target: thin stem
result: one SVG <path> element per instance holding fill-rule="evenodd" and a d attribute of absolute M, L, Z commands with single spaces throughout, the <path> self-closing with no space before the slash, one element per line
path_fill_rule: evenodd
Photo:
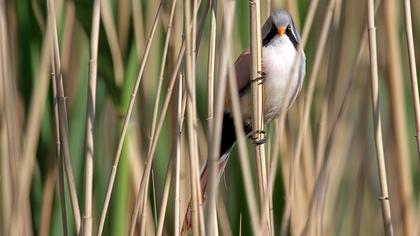
<path fill-rule="evenodd" d="M 94 146 L 94 126 L 95 120 L 96 98 L 97 69 L 99 35 L 100 15 L 100 10 L 101 0 L 95 0 L 93 8 L 92 25 L 91 33 L 90 52 L 89 77 L 88 89 L 87 106 L 86 131 L 86 142 L 85 165 L 85 213 L 83 219 L 83 234 L 87 236 L 92 235 L 92 223 L 93 185 L 93 168 Z"/>
<path fill-rule="evenodd" d="M 389 199 L 385 164 L 384 157 L 384 151 L 383 147 L 381 121 L 380 113 L 378 81 L 377 49 L 376 44 L 376 33 L 374 7 L 374 0 L 368 0 L 368 24 L 369 46 L 369 50 L 371 69 L 371 88 L 372 110 L 374 124 L 375 136 L 375 142 L 378 166 L 379 178 L 380 178 L 381 194 L 380 198 L 383 216 L 385 235 L 389 236 L 393 235 L 393 228 L 391 218 L 391 212 Z"/>
<path fill-rule="evenodd" d="M 77 234 L 80 232 L 80 226 L 81 222 L 80 211 L 75 184 L 72 167 L 71 160 L 71 156 L 69 143 L 68 124 L 68 119 L 63 84 L 63 79 L 62 75 L 60 57 L 57 28 L 55 8 L 53 0 L 48 0 L 48 16 L 52 31 L 50 35 L 52 39 L 51 41 L 52 63 L 54 73 L 53 76 L 56 83 L 55 85 L 57 90 L 57 99 L 59 118 L 60 140 L 62 147 L 61 152 L 64 158 L 64 163 L 67 176 L 67 180 L 69 188 L 71 202 L 73 210 L 73 216 L 75 221 Z"/>
<path fill-rule="evenodd" d="M 207 235 L 216 235 L 218 232 L 216 218 L 217 175 L 218 163 L 221 154 L 225 154 L 220 152 L 222 130 L 223 112 L 226 92 L 226 83 L 228 68 L 228 62 L 230 57 L 231 47 L 231 37 L 233 25 L 234 8 L 235 4 L 233 1 L 226 1 L 224 9 L 224 26 L 222 52 L 220 63 L 219 78 L 217 84 L 217 94 L 215 108 L 215 118 L 209 133 L 210 137 L 209 142 L 208 168 L 209 172 L 208 177 L 208 191 L 207 220 L 206 224 L 207 228 Z"/>
<path fill-rule="evenodd" d="M 116 154 L 114 159 L 114 163 L 112 167 L 111 174 L 108 186 L 103 209 L 101 215 L 100 223 L 99 226 L 98 235 L 102 235 L 104 225 L 111 196 L 115 180 L 117 169 L 119 162 L 129 122 L 131 117 L 134 106 L 135 100 L 142 77 L 151 46 L 152 40 L 157 27 L 158 21 L 163 5 L 163 0 L 161 0 L 154 19 L 151 31 L 150 31 L 146 47 L 135 85 L 132 92 L 126 114 L 124 118 L 123 126 L 120 137 Z"/>
<path fill-rule="evenodd" d="M 263 141 L 265 138 L 264 130 L 263 97 L 263 83 L 261 82 L 252 83 L 253 113 L 253 120 L 252 124 L 253 134 L 253 139 L 258 143 L 255 147 L 257 162 L 258 180 L 260 205 L 261 211 L 266 212 L 266 215 L 261 215 L 265 223 L 269 227 L 266 229 L 262 228 L 262 232 L 270 234 L 271 231 L 269 211 L 265 211 L 264 199 L 266 194 L 268 194 L 267 189 L 267 172 L 266 165 L 265 146 Z M 260 0 L 253 0 L 249 2 L 250 10 L 250 14 L 251 50 L 251 60 L 252 64 L 250 81 L 257 80 L 262 70 L 261 60 L 262 58 L 261 32 L 260 11 Z"/>
<path fill-rule="evenodd" d="M 290 218 L 291 214 L 291 209 L 293 208 L 293 204 L 295 188 L 295 181 L 297 172 L 300 165 L 300 160 L 302 148 L 303 138 L 305 134 L 307 126 L 309 122 L 310 109 L 312 105 L 316 79 L 321 63 L 322 56 L 324 51 L 329 30 L 334 10 L 335 0 L 331 0 L 329 3 L 322 27 L 322 31 L 318 42 L 317 49 L 309 81 L 303 117 L 303 120 L 300 126 L 297 141 L 294 155 L 289 171 L 289 190 L 288 197 L 285 208 L 285 213 L 283 217 L 282 228 L 282 236 L 286 233 L 287 228 L 286 225 Z"/>
<path fill-rule="evenodd" d="M 416 132 L 415 136 L 417 140 L 417 149 L 418 153 L 417 154 L 420 162 L 420 105 L 420 101 L 418 88 L 418 84 L 416 68 L 416 63 L 414 45 L 411 14 L 411 9 L 410 0 L 404 0 L 404 10 L 405 28 L 407 43 L 407 47 L 409 59 L 410 74 L 412 94 L 416 125 Z"/>
<path fill-rule="evenodd" d="M 180 177 L 181 159 L 180 161 L 181 155 L 181 148 L 182 130 L 182 126 L 184 118 L 184 114 L 182 114 L 186 111 L 182 109 L 183 99 L 183 79 L 180 74 L 178 81 L 178 90 L 177 113 L 177 117 L 176 140 L 176 148 L 175 181 L 175 194 L 174 203 L 175 207 L 174 214 L 174 235 L 176 236 L 180 234 L 180 225 L 181 221 L 180 208 Z"/>

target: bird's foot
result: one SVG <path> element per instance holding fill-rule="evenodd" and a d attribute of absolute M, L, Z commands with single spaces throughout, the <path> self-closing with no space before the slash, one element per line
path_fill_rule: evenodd
<path fill-rule="evenodd" d="M 258 145 L 265 144 L 267 140 L 264 134 L 267 133 L 263 130 L 257 130 L 253 133 L 257 135 L 262 134 L 264 135 L 263 138 L 258 138 L 254 136 L 251 136 L 250 138 L 255 145 Z"/>
<path fill-rule="evenodd" d="M 266 73 L 263 71 L 258 71 L 257 74 L 260 75 L 253 80 L 252 79 L 252 83 L 260 82 L 264 82 L 264 81 L 266 77 Z"/>

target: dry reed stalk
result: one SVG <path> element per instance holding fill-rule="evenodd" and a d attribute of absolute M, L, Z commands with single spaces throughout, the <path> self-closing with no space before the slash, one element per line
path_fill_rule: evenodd
<path fill-rule="evenodd" d="M 156 136 L 158 138 L 163 125 L 165 116 L 168 108 L 172 93 L 173 88 L 175 84 L 178 73 L 182 60 L 185 50 L 185 44 L 182 44 L 177 60 L 169 85 L 161 113 L 156 131 Z M 146 169 L 143 173 L 137 195 L 136 199 L 136 203 L 133 210 L 132 221 L 134 225 L 137 220 L 137 214 L 139 211 L 140 205 L 143 198 L 143 194 L 145 193 L 144 189 L 147 187 L 145 185 L 147 176 L 151 175 L 150 174 L 150 170 L 157 144 L 157 138 L 155 138 L 152 144 L 150 154 L 146 163 Z M 146 176 L 146 172 L 148 175 Z"/>
<path fill-rule="evenodd" d="M 166 60 L 168 52 L 169 43 L 172 31 L 172 24 L 174 16 L 175 8 L 176 4 L 176 0 L 173 0 L 172 3 L 170 14 L 170 16 L 167 28 L 167 32 L 163 51 L 162 62 L 160 69 L 160 73 L 158 83 L 157 89 L 156 100 L 154 104 L 152 123 L 152 126 L 150 130 L 149 142 L 148 153 L 148 160 L 150 156 L 151 147 L 153 143 L 155 133 L 157 117 L 158 110 L 160 102 L 160 98 L 163 81 L 163 77 L 166 64 Z M 141 225 L 145 225 L 145 214 L 142 214 L 141 223 L 142 221 Z M 158 236 L 163 231 L 158 229 L 158 230 Z M 151 169 L 150 168 L 146 168 L 146 172 Z M 144 212 L 144 206 L 141 211 Z M 167 180 L 165 180 L 166 184 Z M 146 195 L 143 196 L 147 196 L 147 193 Z M 145 204 L 142 205 L 145 206 Z"/>
<path fill-rule="evenodd" d="M 131 1 L 127 0 L 121 0 L 119 1 L 118 2 L 118 8 L 117 6 L 118 12 L 118 37 L 119 47 L 122 53 L 122 56 L 126 54 L 130 25 L 130 14 L 126 14 L 130 11 L 130 7 Z"/>
<path fill-rule="evenodd" d="M 260 206 L 261 211 L 268 213 L 260 216 L 268 227 L 261 232 L 263 232 L 271 234 L 272 229 L 270 225 L 270 218 L 268 208 L 266 212 L 265 209 L 269 205 L 264 205 L 264 201 L 265 195 L 268 195 L 267 188 L 267 172 L 264 139 L 265 140 L 264 128 L 263 99 L 263 85 L 262 81 L 257 81 L 261 75 L 262 71 L 261 58 L 262 60 L 262 49 L 260 13 L 260 0 L 253 0 L 249 2 L 250 12 L 250 29 L 251 35 L 250 40 L 251 62 L 252 63 L 250 79 L 252 83 L 253 113 L 252 126 L 253 138 L 256 142 L 255 149 L 256 152 L 258 179 Z"/>
<path fill-rule="evenodd" d="M 216 204 L 218 188 L 217 187 L 217 163 L 222 153 L 220 153 L 220 147 L 222 139 L 222 127 L 226 90 L 226 84 L 228 68 L 228 61 L 230 57 L 231 47 L 231 37 L 233 25 L 234 8 L 235 4 L 233 1 L 226 1 L 224 7 L 224 20 L 223 22 L 224 26 L 222 50 L 220 61 L 219 78 L 217 82 L 217 94 L 214 109 L 215 114 L 211 129 L 209 131 L 210 140 L 209 138 L 208 163 L 209 172 L 208 177 L 207 216 L 206 227 L 207 225 L 206 231 L 207 235 L 218 235 L 217 221 Z"/>
<path fill-rule="evenodd" d="M 73 215 L 75 222 L 76 226 L 76 230 L 79 234 L 80 228 L 80 221 L 81 223 L 80 211 L 72 168 L 71 159 L 70 149 L 69 145 L 68 122 L 67 111 L 64 92 L 63 84 L 63 80 L 61 68 L 60 54 L 59 47 L 55 8 L 53 0 L 49 0 L 47 4 L 48 12 L 48 21 L 52 30 L 50 35 L 51 39 L 51 47 L 53 74 L 53 78 L 56 82 L 57 101 L 58 111 L 59 124 L 61 149 L 62 155 L 64 158 L 64 164 L 66 172 L 70 195 L 71 203 L 73 211 Z"/>
<path fill-rule="evenodd" d="M 124 76 L 124 65 L 121 51 L 118 39 L 118 35 L 113 17 L 112 9 L 109 0 L 103 0 L 101 6 L 100 12 L 102 21 L 108 41 L 111 53 L 112 61 L 113 61 L 115 81 L 116 85 L 121 86 L 123 82 Z"/>
<path fill-rule="evenodd" d="M 220 234 L 226 236 L 231 236 L 233 235 L 232 230 L 232 228 L 230 224 L 228 214 L 225 203 L 224 204 L 223 199 L 221 195 L 218 196 L 217 211 L 217 216 L 220 220 L 218 221 L 220 229 Z"/>
<path fill-rule="evenodd" d="M 180 225 L 181 221 L 180 208 L 180 182 L 181 160 L 181 146 L 182 130 L 182 126 L 184 118 L 185 106 L 183 107 L 183 100 L 185 101 L 183 94 L 183 79 L 181 74 L 178 80 L 178 89 L 177 112 L 177 116 L 176 139 L 176 144 L 175 177 L 175 186 L 174 209 L 174 235 L 176 236 L 180 234 Z"/>
<path fill-rule="evenodd" d="M 296 75 L 299 59 L 304 48 L 311 28 L 316 10 L 318 6 L 319 0 L 315 0 L 311 2 L 309 8 L 308 13 L 306 17 L 305 24 L 303 28 L 301 41 L 298 47 L 298 53 L 294 60 L 294 64 L 291 71 L 291 75 Z M 271 192 L 274 184 L 274 179 L 277 168 L 278 157 L 280 152 L 280 145 L 275 145 L 273 149 L 271 162 L 270 166 L 269 177 L 269 189 Z M 284 140 L 281 137 L 285 119 L 286 117 L 287 109 L 283 108 L 280 113 L 276 128 L 276 134 L 274 139 L 273 144 L 278 144 L 280 140 Z M 290 217 L 290 209 L 288 209 L 288 205 L 286 205 L 283 216 L 281 231 L 283 235 L 286 233 L 287 227 L 288 217 Z M 284 178 L 285 186 L 288 184 L 287 178 Z M 292 86 L 289 82 L 288 87 Z M 290 89 L 286 90 L 290 93 Z M 286 187 L 288 190 L 291 187 Z"/>
<path fill-rule="evenodd" d="M 136 47 L 136 50 L 138 58 L 142 58 L 142 51 L 144 47 L 145 43 L 144 40 L 145 32 L 144 34 L 143 19 L 144 19 L 141 1 L 132 1 L 132 17 L 133 17 L 132 21 L 134 33 L 134 39 Z"/>
<path fill-rule="evenodd" d="M 141 201 L 140 199 L 143 199 L 143 194 L 148 191 L 143 190 L 148 188 L 148 181 L 150 174 L 150 169 L 153 162 L 154 154 L 156 147 L 158 138 L 163 125 L 164 120 L 172 94 L 172 91 L 175 84 L 176 79 L 186 48 L 185 42 L 183 42 L 177 60 L 174 71 L 170 80 L 167 94 L 165 98 L 164 104 L 162 109 L 157 128 L 152 130 L 151 136 L 152 138 L 150 141 L 147 160 L 146 170 L 143 174 L 142 180 L 138 191 L 137 198 L 132 218 L 132 223 L 135 223 L 137 217 L 137 213 L 139 209 Z M 198 12 L 197 8 L 194 14 L 196 15 Z M 190 24 L 189 28 L 193 27 Z M 203 18 L 200 20 L 203 21 Z M 155 120 L 155 116 L 153 120 Z M 142 205 L 145 206 L 145 204 Z"/>
<path fill-rule="evenodd" d="M 413 98 L 413 103 L 415 115 L 416 127 L 416 134 L 415 136 L 417 140 L 417 149 L 418 153 L 417 154 L 420 161 L 420 105 L 420 101 L 418 88 L 418 84 L 416 68 L 416 63 L 414 45 L 413 34 L 411 14 L 411 9 L 410 0 L 404 0 L 404 17 L 406 37 L 407 43 L 407 47 L 409 59 L 410 74 L 412 94 Z"/>
<path fill-rule="evenodd" d="M 2 187 L 4 183 L 4 189 L 2 189 L 2 207 L 5 207 L 2 211 L 2 221 L 4 225 L 4 231 L 5 235 L 9 234 L 16 223 L 13 220 L 18 209 L 14 209 L 15 202 L 15 198 L 20 196 L 13 186 L 16 186 L 17 178 L 16 164 L 18 160 L 18 144 L 15 142 L 17 137 L 16 126 L 16 122 L 14 109 L 15 105 L 13 87 L 12 65 L 11 60 L 10 39 L 10 34 L 8 22 L 6 1 L 0 1 L 0 43 L 1 63 L 0 67 L 1 71 L 1 82 L 2 96 L 0 101 L 2 117 L 1 127 L 3 139 L 2 154 L 5 154 L 2 159 Z"/>
<path fill-rule="evenodd" d="M 63 37 L 61 58 L 62 64 L 62 71 L 65 76 L 68 74 L 71 60 L 72 50 L 74 50 L 74 48 L 72 48 L 74 29 L 75 19 L 75 7 L 74 2 L 71 0 L 69 1 L 65 1 L 65 10 L 64 28 Z M 64 7 L 60 7 L 60 9 L 63 9 Z"/>
<path fill-rule="evenodd" d="M 168 86 L 167 93 L 161 113 L 158 124 L 157 128 L 152 132 L 153 139 L 151 141 L 151 145 L 149 145 L 150 150 L 148 150 L 148 158 L 146 167 L 146 171 L 143 174 L 142 180 L 138 191 L 136 203 L 133 214 L 132 219 L 132 223 L 135 223 L 137 217 L 137 213 L 139 209 L 141 203 L 140 199 L 143 199 L 143 193 L 148 192 L 143 189 L 148 188 L 148 181 L 150 173 L 151 164 L 153 163 L 154 154 L 156 149 L 157 141 L 159 137 L 160 132 L 162 128 L 163 124 L 172 94 L 172 91 L 175 84 L 178 73 L 184 54 L 186 50 L 186 46 L 185 41 L 183 41 L 175 64 L 176 64 Z M 198 10 L 195 10 L 195 16 L 198 12 Z M 191 29 L 191 23 L 189 27 Z"/>
<path fill-rule="evenodd" d="M 208 102 L 207 121 L 208 137 L 210 141 L 211 136 L 210 135 L 210 131 L 213 130 L 214 108 L 214 85 L 215 63 L 216 39 L 216 34 L 217 24 L 216 20 L 217 8 L 217 0 L 210 0 L 211 2 L 210 28 L 209 44 L 208 55 L 208 63 L 207 80 Z"/>
<path fill-rule="evenodd" d="M 244 186 L 245 188 L 245 192 L 249 213 L 251 219 L 251 223 L 253 235 L 259 235 L 260 229 L 258 220 L 259 218 L 256 198 L 254 194 L 254 187 L 253 180 L 251 174 L 251 169 L 248 161 L 249 159 L 248 152 L 246 144 L 246 136 L 243 127 L 243 123 L 238 92 L 238 88 L 236 82 L 236 73 L 233 66 L 232 57 L 229 60 L 229 77 L 228 75 L 229 83 L 229 90 L 231 98 L 234 123 L 235 127 L 235 131 L 237 139 L 237 144 L 239 155 L 238 154 L 241 167 Z"/>
<path fill-rule="evenodd" d="M 130 168 L 131 189 L 136 189 L 140 184 L 141 177 L 144 171 L 144 165 L 143 161 L 139 158 L 145 153 L 144 149 L 142 145 L 142 136 L 140 133 L 140 127 L 135 125 L 134 126 L 130 125 L 130 130 L 128 131 L 127 138 L 128 142 L 127 143 L 129 152 L 128 157 Z M 146 209 L 148 218 L 147 219 L 148 222 L 152 222 L 154 221 L 152 212 L 152 208 L 151 204 L 148 204 Z M 156 233 L 154 227 L 149 227 L 145 230 L 147 235 L 155 235 Z"/>
<path fill-rule="evenodd" d="M 283 216 L 282 229 L 282 235 L 286 234 L 287 227 L 287 223 L 289 220 L 293 206 L 293 202 L 295 185 L 295 177 L 297 172 L 300 165 L 300 160 L 303 140 L 303 136 L 305 135 L 308 122 L 309 122 L 309 116 L 310 110 L 312 103 L 316 80 L 321 61 L 325 47 L 328 34 L 334 10 L 335 0 L 331 0 L 328 5 L 326 14 L 323 22 L 322 29 L 318 43 L 312 70 L 309 78 L 309 82 L 303 117 L 303 120 L 300 126 L 298 135 L 293 159 L 291 163 L 289 181 L 289 194 L 288 198 L 286 202 L 285 213 Z M 292 224 L 292 233 L 297 233 L 294 228 Z"/>
<path fill-rule="evenodd" d="M 63 235 L 67 236 L 68 234 L 67 214 L 65 196 L 65 187 L 64 174 L 65 170 L 63 156 L 61 150 L 60 132 L 58 103 L 57 96 L 58 98 L 57 91 L 57 83 L 53 76 L 54 74 L 54 66 L 52 69 L 52 80 L 53 96 L 54 122 L 56 146 L 56 154 L 58 165 L 59 183 L 58 181 L 59 188 L 60 202 L 61 214 L 63 226 Z M 51 28 L 49 25 L 47 29 Z M 46 36 L 50 39 L 49 35 Z"/>
<path fill-rule="evenodd" d="M 217 190 L 216 177 L 216 159 L 213 158 L 219 158 L 213 153 L 218 151 L 212 148 L 214 120 L 214 87 L 215 63 L 216 41 L 216 34 L 217 24 L 216 20 L 217 8 L 217 0 L 210 0 L 207 2 L 211 3 L 210 28 L 210 35 L 208 53 L 207 87 L 208 95 L 207 102 L 208 100 L 207 121 L 208 145 L 209 151 L 208 149 L 209 165 L 209 198 L 208 211 L 207 234 L 210 235 L 211 231 L 218 232 L 216 225 L 217 219 L 214 210 L 215 209 L 211 209 L 216 206 L 216 202 L 215 198 Z M 216 218 L 216 219 L 211 219 L 208 217 Z"/>
<path fill-rule="evenodd" d="M 192 184 L 193 220 L 193 229 L 194 235 L 198 235 L 198 233 L 205 236 L 205 230 L 204 226 L 201 202 L 201 194 L 198 165 L 198 152 L 197 131 L 196 129 L 197 125 L 196 100 L 195 77 L 195 53 L 194 55 L 195 44 L 195 13 L 191 21 L 191 2 L 188 0 L 184 0 L 184 38 L 186 47 L 185 54 L 185 69 L 186 73 L 185 75 L 187 102 L 187 118 L 190 161 L 190 176 Z M 196 1 L 193 1 L 193 8 L 194 14 L 196 9 Z M 189 26 L 192 25 L 192 32 L 189 31 Z"/>
<path fill-rule="evenodd" d="M 355 74 L 358 66 L 361 62 L 363 54 L 366 45 L 367 31 L 366 26 L 361 32 L 360 42 L 357 51 L 356 56 L 351 64 L 349 72 L 345 84 L 344 92 L 336 94 L 340 94 L 336 96 L 342 97 L 338 110 L 337 115 L 335 119 L 332 124 L 331 131 L 328 135 L 327 141 L 325 147 L 324 155 L 327 156 L 316 166 L 320 166 L 317 170 L 316 186 L 315 186 L 314 190 L 318 189 L 321 184 L 321 179 L 325 178 L 325 171 L 321 170 L 321 168 L 325 168 L 328 164 L 330 157 L 331 150 L 333 146 L 333 142 L 341 133 L 338 132 L 338 126 L 344 117 L 345 110 L 347 109 L 348 103 L 352 99 L 349 99 L 350 89 L 352 85 Z M 315 197 L 312 197 L 310 208 L 310 212 L 308 218 L 306 222 L 305 231 L 310 231 L 313 227 L 309 224 L 312 216 L 315 211 Z M 377 1 L 375 7 L 375 14 L 381 2 L 381 1 Z M 364 114 L 363 111 L 358 113 Z M 362 130 L 366 130 L 366 128 L 362 128 Z M 319 191 L 315 192 L 318 193 Z M 311 194 L 314 195 L 315 193 Z"/>
<path fill-rule="evenodd" d="M 154 34 L 156 30 L 158 21 L 161 11 L 163 5 L 163 1 L 160 1 L 159 7 L 158 7 L 148 39 L 146 47 L 135 85 L 132 92 L 126 114 L 124 118 L 122 131 L 119 139 L 118 146 L 111 172 L 111 174 L 108 186 L 103 209 L 101 215 L 101 217 L 98 231 L 98 235 L 102 235 L 103 229 L 111 195 L 113 187 L 115 180 L 117 169 L 119 162 L 128 126 L 132 113 L 139 86 L 141 81 L 145 66 L 149 53 Z"/>
<path fill-rule="evenodd" d="M 412 197 L 412 184 L 410 179 L 411 173 L 409 154 L 407 137 L 408 137 L 406 122 L 406 108 L 404 89 L 404 80 L 400 80 L 403 78 L 401 55 L 400 56 L 401 49 L 399 45 L 398 30 L 399 8 L 397 2 L 387 1 L 385 3 L 385 19 L 386 39 L 388 58 L 387 68 L 389 69 L 389 75 L 388 75 L 390 95 L 391 105 L 391 119 L 394 136 L 393 137 L 396 148 L 396 155 L 395 157 L 398 186 L 398 191 L 401 209 L 401 214 L 403 229 L 403 235 L 414 235 L 412 229 L 412 213 L 410 205 Z"/>
<path fill-rule="evenodd" d="M 176 149 L 174 149 L 172 156 L 168 164 L 165 176 L 164 186 L 163 190 L 161 206 L 160 207 L 159 216 L 158 220 L 154 221 L 157 222 L 157 231 L 156 235 L 160 236 L 162 235 L 165 216 L 166 214 L 167 206 L 169 195 L 169 191 L 171 186 L 172 178 L 173 178 L 172 174 L 174 167 L 174 163 L 176 156 L 174 152 L 175 151 L 176 153 Z M 156 209 L 155 212 L 157 212 Z"/>
<path fill-rule="evenodd" d="M 372 112 L 374 121 L 375 137 L 375 142 L 378 166 L 379 177 L 381 189 L 381 194 L 380 198 L 383 216 L 383 220 L 385 235 L 389 236 L 393 234 L 393 230 L 391 218 L 391 212 L 388 191 L 384 153 L 382 139 L 382 132 L 380 110 L 378 94 L 378 70 L 377 59 L 376 38 L 376 34 L 374 10 L 374 0 L 368 0 L 368 24 L 369 46 L 369 50 L 371 69 L 371 90 Z"/>
<path fill-rule="evenodd" d="M 46 178 L 42 195 L 42 207 L 40 215 L 40 222 L 39 235 L 42 236 L 48 236 L 49 234 L 50 223 L 51 223 L 52 208 L 54 200 L 54 192 L 55 186 L 58 181 L 57 180 L 57 176 L 58 162 L 54 161 L 52 165 L 48 170 Z"/>
<path fill-rule="evenodd" d="M 100 22 L 100 18 L 101 0 L 95 0 L 94 3 L 92 17 L 92 26 L 91 31 L 89 71 L 88 87 L 87 106 L 86 129 L 86 133 L 85 168 L 85 210 L 83 218 L 83 235 L 92 236 L 93 226 L 92 210 L 93 206 L 93 175 L 94 139 L 94 128 L 95 122 L 96 100 L 97 67 L 98 55 L 99 30 Z"/>

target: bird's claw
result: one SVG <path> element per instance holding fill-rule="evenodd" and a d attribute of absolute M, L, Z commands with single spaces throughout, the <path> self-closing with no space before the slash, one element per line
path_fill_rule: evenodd
<path fill-rule="evenodd" d="M 260 75 L 253 80 L 252 79 L 252 83 L 259 82 L 261 81 L 264 82 L 264 80 L 266 77 L 266 73 L 263 71 L 258 71 L 257 74 Z"/>
<path fill-rule="evenodd" d="M 258 145 L 265 144 L 267 140 L 265 136 L 262 137 L 264 138 L 257 138 L 252 136 L 251 138 L 250 136 L 250 138 L 255 145 Z M 256 130 L 255 133 L 256 135 L 263 134 L 267 133 L 263 130 Z"/>

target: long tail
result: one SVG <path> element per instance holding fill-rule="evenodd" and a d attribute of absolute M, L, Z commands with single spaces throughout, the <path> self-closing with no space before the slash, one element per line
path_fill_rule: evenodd
<path fill-rule="evenodd" d="M 232 147 L 236 141 L 235 129 L 232 117 L 229 114 L 225 113 L 223 118 L 222 139 L 220 151 L 223 155 L 219 159 L 217 162 L 217 179 L 216 177 L 217 185 L 220 179 L 223 174 L 230 155 L 231 146 Z M 208 182 L 208 165 L 207 160 L 203 164 L 200 175 L 200 179 L 201 191 L 203 199 L 203 205 L 205 204 Z M 192 228 L 192 202 L 190 199 L 188 206 L 187 211 L 185 215 L 184 222 L 182 228 L 181 234 L 184 235 L 188 233 Z"/>

